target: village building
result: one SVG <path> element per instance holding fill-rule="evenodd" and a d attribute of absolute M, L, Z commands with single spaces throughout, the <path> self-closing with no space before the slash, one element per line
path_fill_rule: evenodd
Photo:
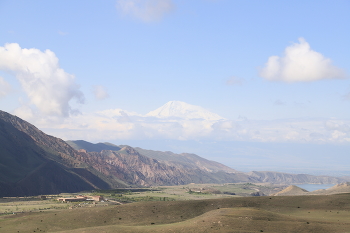
<path fill-rule="evenodd" d="M 56 199 L 59 201 L 64 202 L 70 202 L 87 201 L 91 201 L 100 202 L 104 200 L 103 196 L 78 196 L 76 197 L 60 198 Z"/>

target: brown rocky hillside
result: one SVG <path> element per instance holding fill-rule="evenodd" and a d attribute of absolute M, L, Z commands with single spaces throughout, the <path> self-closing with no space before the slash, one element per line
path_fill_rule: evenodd
<path fill-rule="evenodd" d="M 97 188 L 108 188 L 109 186 L 106 182 L 87 171 L 92 179 L 87 178 L 78 174 L 73 170 L 83 164 L 75 158 L 76 152 L 62 140 L 45 134 L 29 123 L 24 121 L 17 117 L 0 110 L 0 196 L 19 196 L 45 194 L 63 192 L 72 192 Z"/>

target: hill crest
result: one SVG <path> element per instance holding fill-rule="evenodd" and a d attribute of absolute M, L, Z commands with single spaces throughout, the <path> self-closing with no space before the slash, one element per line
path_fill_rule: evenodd
<path fill-rule="evenodd" d="M 305 195 L 310 192 L 308 192 L 308 191 L 299 187 L 294 185 L 291 185 L 281 191 L 277 193 L 273 194 L 273 196 L 290 196 L 301 195 Z"/>

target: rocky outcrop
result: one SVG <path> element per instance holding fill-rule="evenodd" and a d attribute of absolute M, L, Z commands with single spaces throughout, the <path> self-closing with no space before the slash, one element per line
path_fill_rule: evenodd
<path fill-rule="evenodd" d="M 198 168 L 190 169 L 179 166 L 173 166 L 162 163 L 157 160 L 142 155 L 132 147 L 126 146 L 118 151 L 104 150 L 100 152 L 88 152 L 80 151 L 78 154 L 80 160 L 89 165 L 106 176 L 121 180 L 127 183 L 144 186 L 161 185 L 177 185 L 191 183 L 222 183 L 229 180 L 233 181 L 234 177 L 227 174 L 212 173 Z"/>
<path fill-rule="evenodd" d="M 187 153 L 176 154 L 169 151 L 165 152 L 160 151 L 146 150 L 138 147 L 134 148 L 141 154 L 145 155 L 148 157 L 156 159 L 161 162 L 165 163 L 172 166 L 178 166 L 185 167 L 191 169 L 199 169 L 214 173 L 217 172 L 238 173 L 238 171 L 222 164 L 217 162 L 208 160 L 201 157 L 195 154 Z"/>
<path fill-rule="evenodd" d="M 205 171 L 212 173 L 220 172 L 233 173 L 239 172 L 218 162 L 208 160 L 201 157 L 195 154 L 187 153 L 178 154 L 168 151 L 165 152 L 161 151 L 148 150 L 137 147 L 134 148 L 139 154 L 158 161 L 166 165 L 183 169 L 197 169 Z M 97 143 L 95 144 L 81 140 L 71 140 L 66 142 L 76 150 L 84 149 L 88 152 L 100 152 L 104 150 L 120 151 L 123 146 L 118 146 L 111 143 Z"/>

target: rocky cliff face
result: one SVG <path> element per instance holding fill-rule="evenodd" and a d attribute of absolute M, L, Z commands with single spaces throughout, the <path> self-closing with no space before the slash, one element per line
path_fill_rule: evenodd
<path fill-rule="evenodd" d="M 190 169 L 180 166 L 174 166 L 168 165 L 157 160 L 142 155 L 132 147 L 126 146 L 118 151 L 104 150 L 100 152 L 88 152 L 81 150 L 78 155 L 80 160 L 91 166 L 96 170 L 104 174 L 105 176 L 124 181 L 124 182 L 143 186 L 162 185 L 177 185 L 195 182 L 196 183 L 221 183 L 228 180 L 228 177 L 223 176 L 221 177 L 215 174 L 197 168 L 195 169 Z"/>
<path fill-rule="evenodd" d="M 157 159 L 159 161 L 172 166 L 182 167 L 190 169 L 198 169 L 213 173 L 219 172 L 234 173 L 239 173 L 238 171 L 217 162 L 208 160 L 201 157 L 195 154 L 187 153 L 176 154 L 169 151 L 165 152 L 159 151 L 147 150 L 140 148 L 136 147 L 135 149 L 141 154 L 151 158 Z"/>
<path fill-rule="evenodd" d="M 163 164 L 173 167 L 181 168 L 182 170 L 187 169 L 197 169 L 212 173 L 220 172 L 233 173 L 237 173 L 239 172 L 218 162 L 208 160 L 201 157 L 195 154 L 186 153 L 178 154 L 168 151 L 165 152 L 161 151 L 148 150 L 137 147 L 132 149 L 136 151 L 141 155 L 149 158 L 154 159 Z M 88 152 L 100 152 L 104 150 L 120 151 L 122 146 L 117 146 L 113 144 L 109 143 L 97 143 L 95 144 L 81 140 L 74 140 L 66 142 L 76 150 L 84 149 Z"/>

